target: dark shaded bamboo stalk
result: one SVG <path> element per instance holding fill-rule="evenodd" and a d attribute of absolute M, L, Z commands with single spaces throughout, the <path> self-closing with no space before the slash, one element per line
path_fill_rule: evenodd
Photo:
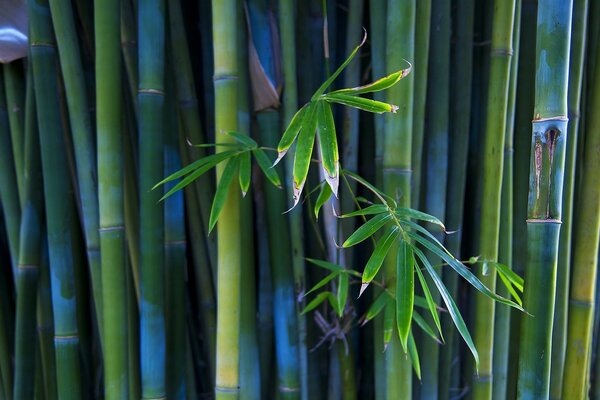
<path fill-rule="evenodd" d="M 545 398 L 549 397 L 549 383 L 551 352 L 551 342 L 556 284 L 556 269 L 560 228 L 565 155 L 567 132 L 567 91 L 570 44 L 572 1 L 541 0 L 538 6 L 538 14 L 536 48 L 536 91 L 531 147 L 527 225 L 527 267 L 525 272 L 524 307 L 532 316 L 524 317 L 521 329 L 518 390 L 517 396 L 522 399 Z"/>
<path fill-rule="evenodd" d="M 5 93 L 10 132 L 16 182 L 15 188 L 17 189 L 16 193 L 22 204 L 24 197 L 24 189 L 23 175 L 25 151 L 24 148 L 24 139 L 25 135 L 24 126 L 25 88 L 25 82 L 23 68 L 23 64 L 20 59 L 2 66 L 4 82 L 0 84 L 4 88 L 0 88 L 0 93 Z"/>

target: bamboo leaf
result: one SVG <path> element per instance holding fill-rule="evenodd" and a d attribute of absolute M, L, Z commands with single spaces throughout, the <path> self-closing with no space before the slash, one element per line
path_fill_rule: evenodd
<path fill-rule="evenodd" d="M 229 160 L 226 165 L 220 178 L 214 198 L 209 219 L 209 233 L 211 232 L 216 224 L 225 203 L 230 186 L 239 165 L 239 158 L 236 157 Z"/>
<path fill-rule="evenodd" d="M 367 188 L 375 194 L 386 200 L 393 205 L 394 209 L 396 207 L 396 203 L 394 199 L 374 186 L 354 172 L 346 170 L 343 170 L 343 173 L 347 176 L 353 179 L 361 184 Z"/>
<path fill-rule="evenodd" d="M 254 149 L 258 147 L 258 146 L 257 142 L 253 140 L 250 136 L 240 133 L 232 131 L 227 131 L 226 134 L 234 138 L 237 142 L 245 147 L 245 148 L 250 149 Z"/>
<path fill-rule="evenodd" d="M 365 267 L 362 277 L 362 283 L 359 295 L 359 298 L 373 279 L 375 277 L 392 245 L 397 239 L 400 233 L 398 226 L 392 226 L 382 238 L 378 241 L 374 250 Z"/>
<path fill-rule="evenodd" d="M 275 168 L 271 168 L 271 163 L 268 157 L 264 151 L 259 148 L 252 150 L 255 159 L 257 163 L 267 179 L 274 185 L 279 188 L 281 188 L 281 182 L 278 174 Z"/>
<path fill-rule="evenodd" d="M 293 169 L 293 192 L 294 207 L 298 204 L 307 176 L 311 159 L 315 138 L 317 121 L 316 120 L 316 107 L 312 106 L 307 110 L 306 123 L 303 123 L 303 127 L 299 134 L 295 154 Z"/>
<path fill-rule="evenodd" d="M 507 266 L 503 264 L 499 263 L 494 263 L 495 266 L 499 273 L 503 275 L 515 286 L 519 289 L 519 291 L 523 292 L 524 283 L 524 279 L 517 274 L 511 269 Z"/>
<path fill-rule="evenodd" d="M 515 289 L 513 285 L 504 274 L 499 271 L 498 270 L 498 275 L 505 286 L 511 295 L 520 306 L 522 306 L 522 302 L 521 298 Z"/>
<path fill-rule="evenodd" d="M 406 353 L 407 348 L 407 344 L 412 318 L 414 303 L 414 258 L 412 248 L 408 245 L 406 241 L 402 240 L 399 246 L 397 261 L 396 288 L 396 318 L 399 335 L 402 346 Z"/>
<path fill-rule="evenodd" d="M 249 152 L 243 152 L 238 156 L 239 160 L 239 182 L 242 193 L 244 197 L 248 191 L 250 185 L 251 173 L 251 157 Z"/>
<path fill-rule="evenodd" d="M 340 275 L 339 272 L 332 272 L 322 279 L 316 284 L 307 292 L 304 295 L 304 297 L 312 293 L 321 288 L 331 281 L 333 279 L 339 275 Z"/>
<path fill-rule="evenodd" d="M 396 214 L 401 218 L 405 218 L 408 217 L 417 220 L 428 222 L 440 226 L 445 232 L 445 227 L 443 223 L 436 217 L 432 215 L 416 210 L 409 208 L 402 207 L 395 210 Z"/>
<path fill-rule="evenodd" d="M 415 311 L 412 317 L 416 324 L 429 336 L 435 341 L 440 344 L 444 344 L 443 343 L 438 337 L 433 329 L 420 314 Z"/>
<path fill-rule="evenodd" d="M 318 219 L 318 215 L 320 210 L 324 204 L 328 201 L 332 194 L 331 188 L 328 184 L 324 184 L 321 188 L 319 195 L 315 203 L 314 210 L 315 218 Z"/>
<path fill-rule="evenodd" d="M 329 298 L 333 296 L 331 292 L 322 292 L 317 295 L 313 300 L 309 302 L 303 310 L 302 309 L 301 315 L 305 314 L 319 306 L 324 301 Z"/>
<path fill-rule="evenodd" d="M 420 249 L 413 247 L 414 254 L 419 258 L 434 282 L 441 296 L 454 323 L 470 350 L 475 360 L 476 370 L 478 370 L 479 362 L 479 356 L 467 327 L 454 300 L 448 292 L 441 279 L 427 258 Z"/>
<path fill-rule="evenodd" d="M 429 310 L 435 325 L 440 335 L 442 341 L 444 341 L 441 326 L 441 324 L 437 310 L 438 308 L 432 297 L 430 290 L 424 277 L 422 272 L 418 266 L 414 268 L 416 272 L 425 297 L 426 305 Z M 414 256 L 414 249 L 413 254 Z"/>
<path fill-rule="evenodd" d="M 415 341 L 412 331 L 409 335 L 408 346 L 409 353 L 412 365 L 416 375 L 420 381 L 421 379 L 421 370 L 417 347 Z"/>
<path fill-rule="evenodd" d="M 192 163 L 167 177 L 153 186 L 152 191 L 158 187 L 163 184 L 176 179 L 193 172 L 203 167 L 208 166 L 208 167 L 204 172 L 213 167 L 222 161 L 233 156 L 237 155 L 240 151 L 232 150 L 218 153 L 202 158 Z M 166 194 L 165 197 L 169 197 Z"/>
<path fill-rule="evenodd" d="M 355 48 L 344 62 L 318 89 L 312 96 L 311 100 L 315 100 L 324 93 L 327 89 L 339 75 L 343 70 L 352 60 L 360 48 L 365 42 L 367 37 L 366 30 L 363 39 L 359 45 Z"/>
<path fill-rule="evenodd" d="M 398 71 L 386 76 L 366 85 L 356 87 L 352 88 L 348 88 L 332 91 L 331 94 L 340 94 L 355 95 L 367 93 L 383 91 L 393 86 L 406 76 L 411 72 L 412 67 L 410 64 L 409 67 Z"/>
<path fill-rule="evenodd" d="M 340 318 L 342 317 L 344 309 L 348 295 L 349 282 L 349 278 L 348 274 L 340 274 L 339 276 L 337 292 L 337 300 L 338 308 L 337 313 Z"/>
<path fill-rule="evenodd" d="M 383 338 L 384 344 L 384 351 L 392 339 L 393 334 L 395 330 L 394 328 L 395 312 L 395 307 L 392 302 L 388 302 L 385 307 L 384 312 Z"/>
<path fill-rule="evenodd" d="M 367 239 L 372 236 L 389 221 L 391 220 L 392 216 L 388 213 L 384 214 L 379 214 L 372 218 L 362 225 L 353 233 L 346 240 L 342 245 L 343 248 L 351 247 Z"/>
<path fill-rule="evenodd" d="M 369 308 L 366 313 L 362 325 L 366 324 L 366 323 L 374 318 L 381 312 L 388 302 L 392 299 L 386 291 L 383 291 L 374 301 Z"/>
<path fill-rule="evenodd" d="M 375 100 L 343 94 L 335 94 L 331 93 L 323 96 L 322 98 L 328 102 L 336 103 L 355 108 L 369 112 L 381 114 L 387 112 L 396 113 L 398 106 Z"/>
<path fill-rule="evenodd" d="M 305 123 L 305 119 L 310 113 L 313 108 L 313 103 L 306 103 L 300 110 L 296 112 L 282 136 L 280 140 L 277 148 L 278 156 L 273 165 L 276 165 L 285 155 L 295 140 Z"/>
<path fill-rule="evenodd" d="M 313 264 L 325 269 L 332 271 L 349 274 L 357 277 L 361 277 L 363 275 L 358 272 L 354 270 L 347 268 L 342 267 L 342 266 L 325 261 L 311 258 L 306 258 L 306 260 Z"/>
<path fill-rule="evenodd" d="M 347 218 L 359 216 L 373 215 L 383 213 L 388 211 L 388 206 L 381 204 L 376 204 L 360 209 L 350 213 L 338 216 L 338 218 Z"/>
<path fill-rule="evenodd" d="M 339 182 L 339 157 L 335 126 L 331 106 L 326 102 L 320 100 L 317 104 L 317 123 L 321 155 L 322 159 L 321 163 L 325 178 L 333 193 L 337 197 Z"/>

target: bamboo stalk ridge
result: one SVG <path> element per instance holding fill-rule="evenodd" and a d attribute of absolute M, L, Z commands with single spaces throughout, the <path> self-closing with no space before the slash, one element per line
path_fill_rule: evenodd
<path fill-rule="evenodd" d="M 522 323 L 517 397 L 521 399 L 549 397 L 549 383 L 551 352 L 551 336 L 554 312 L 556 268 L 562 204 L 562 196 L 567 128 L 567 85 L 568 81 L 572 1 L 540 1 L 538 8 L 536 52 L 536 89 L 531 148 L 527 225 L 527 265 L 525 273 L 524 308 L 535 317 L 525 316 Z"/>

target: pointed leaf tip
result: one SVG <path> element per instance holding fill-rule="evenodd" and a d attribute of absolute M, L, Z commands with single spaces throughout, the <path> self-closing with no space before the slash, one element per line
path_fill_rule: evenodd
<path fill-rule="evenodd" d="M 366 290 L 369 285 L 369 283 L 362 283 L 361 286 L 359 293 L 358 299 L 359 298 L 360 298 L 365 290 Z"/>

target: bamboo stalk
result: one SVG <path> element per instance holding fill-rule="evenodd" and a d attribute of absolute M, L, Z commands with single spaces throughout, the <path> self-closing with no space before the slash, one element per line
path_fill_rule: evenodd
<path fill-rule="evenodd" d="M 386 120 L 386 132 L 383 159 L 383 186 L 385 191 L 394 198 L 399 198 L 399 206 L 411 206 L 411 157 L 412 145 L 414 78 L 409 76 L 400 84 L 386 91 L 386 101 L 399 107 L 397 115 L 389 114 Z M 414 59 L 415 5 L 413 0 L 398 2 L 388 1 L 387 9 L 386 36 L 399 38 L 399 41 L 386 41 L 386 69 L 388 73 L 401 69 L 406 61 Z M 410 398 L 412 394 L 412 371 L 410 362 L 406 356 L 402 354 L 399 337 L 393 333 L 391 343 L 388 344 L 384 355 L 385 363 L 386 399 L 401 398 Z M 384 270 L 386 285 L 391 288 L 395 287 L 397 266 L 397 245 L 387 256 L 383 266 Z M 389 303 L 388 307 L 395 307 L 394 303 Z"/>
<path fill-rule="evenodd" d="M 12 304 L 10 304 L 11 294 L 8 288 L 8 279 L 0 279 L 0 289 L 2 289 L 2 296 L 0 299 L 0 357 L 0 395 L 4 396 L 7 399 L 11 399 L 13 390 L 12 383 L 13 382 L 12 375 L 11 356 L 13 353 L 11 347 L 11 337 L 10 332 L 14 332 L 14 327 L 10 320 L 9 312 L 12 308 Z"/>
<path fill-rule="evenodd" d="M 550 398 L 559 399 L 562 395 L 564 367 L 567 343 L 568 301 L 570 281 L 572 246 L 573 209 L 575 174 L 575 165 L 579 126 L 579 115 L 581 107 L 581 94 L 583 78 L 584 56 L 586 41 L 588 0 L 576 0 L 573 5 L 573 16 L 569 73 L 568 102 L 569 118 L 562 208 L 563 212 L 563 219 L 561 228 L 557 272 L 556 305 L 552 341 L 552 352 L 550 386 Z"/>
<path fill-rule="evenodd" d="M 215 393 L 216 399 L 237 399 L 239 395 L 239 310 L 240 306 L 241 240 L 239 228 L 240 212 L 239 194 L 231 187 L 217 225 L 218 233 L 218 254 L 217 299 L 218 303 L 217 316 L 217 352 Z M 236 0 L 212 1 L 215 108 L 215 128 L 217 136 L 220 131 L 235 131 L 237 127 L 237 79 L 238 71 L 236 55 L 237 43 L 237 25 L 231 23 L 236 17 Z M 223 166 L 217 166 L 217 180 L 223 172 Z M 224 137 L 224 141 L 232 139 Z"/>
<path fill-rule="evenodd" d="M 556 268 L 560 226 L 566 140 L 567 134 L 567 91 L 572 1 L 540 1 L 538 6 L 536 76 L 536 98 L 533 124 L 528 205 L 527 236 L 528 247 L 527 268 L 525 272 L 524 308 L 535 317 L 525 317 L 522 324 L 519 366 L 518 398 L 547 398 L 549 394 L 549 383 L 551 352 L 551 342 L 554 307 Z"/>
<path fill-rule="evenodd" d="M 25 82 L 23 70 L 23 64 L 19 59 L 10 63 L 3 65 L 3 70 L 4 84 L 0 83 L 3 88 L 0 88 L 0 93 L 6 93 L 6 101 L 12 146 L 12 150 L 14 162 L 14 168 L 16 176 L 16 193 L 23 203 L 25 189 L 23 179 L 24 159 L 25 155 L 24 144 L 24 117 L 25 95 Z"/>
<path fill-rule="evenodd" d="M 585 148 L 583 158 L 581 189 L 575 223 L 573 247 L 573 261 L 571 289 L 569 299 L 567 341 L 563 388 L 562 395 L 575 399 L 581 399 L 589 397 L 588 374 L 581 373 L 583 369 L 589 369 L 590 355 L 590 348 L 592 344 L 593 310 L 595 297 L 600 229 L 600 175 L 598 169 L 600 165 L 597 150 L 600 145 L 600 133 L 599 135 L 600 120 L 595 113 L 591 113 L 586 123 Z M 600 80 L 596 77 L 594 81 L 594 87 L 590 94 L 589 105 L 591 111 L 600 105 Z M 600 71 L 600 52 L 596 51 L 594 63 L 594 75 Z"/>
<path fill-rule="evenodd" d="M 69 181 L 63 178 L 68 175 L 68 168 L 63 155 L 64 142 L 58 101 L 58 88 L 56 64 L 56 46 L 52 33 L 52 28 L 47 4 L 41 1 L 28 2 L 30 22 L 30 45 L 36 96 L 42 163 L 44 174 L 44 192 L 52 291 L 52 303 L 54 314 L 54 340 L 56 355 L 56 367 L 58 396 L 62 399 L 80 399 L 82 394 L 79 354 L 79 341 L 76 312 L 76 302 L 74 280 L 74 261 L 70 246 L 73 241 L 71 228 L 74 206 Z"/>

